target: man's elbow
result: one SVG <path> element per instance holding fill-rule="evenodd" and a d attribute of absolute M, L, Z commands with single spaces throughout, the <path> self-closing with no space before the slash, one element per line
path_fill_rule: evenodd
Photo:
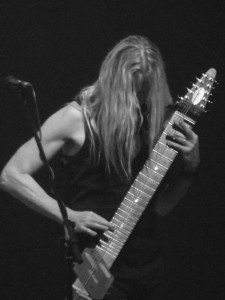
<path fill-rule="evenodd" d="M 13 177 L 15 174 L 15 170 L 13 170 L 13 169 L 6 166 L 1 172 L 0 177 L 0 188 L 4 190 L 8 190 L 10 187 L 13 181 Z"/>

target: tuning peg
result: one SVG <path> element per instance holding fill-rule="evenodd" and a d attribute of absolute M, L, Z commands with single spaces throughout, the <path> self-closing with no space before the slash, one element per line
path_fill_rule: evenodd
<path fill-rule="evenodd" d="M 187 87 L 187 91 L 192 94 L 194 94 L 194 92 L 188 88 Z"/>
<path fill-rule="evenodd" d="M 213 82 L 214 80 L 214 83 L 218 84 L 219 83 L 215 80 L 214 79 L 213 77 L 209 77 L 209 81 Z"/>
<path fill-rule="evenodd" d="M 199 83 L 203 83 L 203 80 L 196 77 L 196 78 Z"/>
<path fill-rule="evenodd" d="M 181 100 L 179 101 L 183 101 L 185 99 L 183 97 L 179 96 L 177 97 Z"/>
<path fill-rule="evenodd" d="M 216 88 L 211 85 L 209 84 L 208 83 L 206 87 L 209 89 L 214 89 Z"/>

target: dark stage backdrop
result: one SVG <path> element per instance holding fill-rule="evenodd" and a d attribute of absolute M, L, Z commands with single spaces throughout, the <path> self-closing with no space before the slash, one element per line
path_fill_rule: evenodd
<path fill-rule="evenodd" d="M 37 96 L 39 109 L 42 122 L 51 114 L 71 99 L 82 87 L 91 83 L 97 78 L 100 64 L 108 50 L 119 40 L 130 34 L 138 34 L 147 36 L 159 46 L 165 61 L 169 84 L 174 98 L 185 94 L 185 87 L 190 87 L 193 81 L 210 67 L 217 68 L 219 84 L 213 92 L 212 99 L 214 103 L 210 108 L 210 112 L 202 117 L 195 130 L 199 135 L 202 162 L 198 176 L 188 194 L 170 215 L 163 219 L 159 229 L 163 238 L 164 248 L 163 252 L 166 272 L 166 284 L 168 291 L 168 299 L 181 300 L 193 300 L 198 299 L 221 300 L 225 299 L 225 267 L 224 246 L 225 232 L 224 175 L 225 161 L 224 157 L 225 101 L 224 93 L 225 17 L 224 1 L 167 1 L 163 0 L 133 1 L 100 0 L 84 1 L 69 0 L 23 1 L 1 0 L 0 7 L 0 81 L 10 74 L 33 83 Z M 66 281 L 66 270 L 63 251 L 59 246 L 59 239 L 63 233 L 60 226 L 34 213 L 5 193 L 0 191 L 0 299 L 8 300 L 15 299 L 61 300 Z M 13 93 L 9 93 L 0 85 L 0 168 L 4 165 L 17 148 L 32 135 L 21 100 Z M 43 185 L 48 188 L 47 177 L 44 170 L 38 177 Z"/>

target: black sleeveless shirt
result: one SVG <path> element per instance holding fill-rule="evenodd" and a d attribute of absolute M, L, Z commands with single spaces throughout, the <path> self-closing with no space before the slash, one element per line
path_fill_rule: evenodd
<path fill-rule="evenodd" d="M 144 164 L 148 156 L 148 149 L 147 145 L 143 146 L 132 162 L 132 178 L 130 182 L 124 179 L 111 167 L 110 173 L 106 168 L 105 159 L 101 157 L 99 163 L 94 164 L 91 159 L 90 150 L 91 143 L 89 137 L 88 130 L 86 130 L 86 136 L 84 144 L 78 153 L 73 156 L 66 156 L 61 153 L 60 176 L 58 180 L 63 187 L 63 194 L 67 206 L 77 211 L 92 211 L 100 215 L 110 221 L 129 189 L 131 184 Z M 147 263 L 150 263 L 157 258 L 160 252 L 157 234 L 154 229 L 157 216 L 151 203 L 145 211 L 141 218 L 138 222 L 123 248 L 116 261 L 120 264 L 121 262 L 129 266 L 143 266 Z M 78 234 L 78 238 L 83 246 L 97 242 L 96 239 L 84 234 Z"/>

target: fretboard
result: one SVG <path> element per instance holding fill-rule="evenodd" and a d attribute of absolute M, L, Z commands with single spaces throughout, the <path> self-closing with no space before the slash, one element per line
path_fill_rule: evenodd
<path fill-rule="evenodd" d="M 171 148 L 166 145 L 166 136 L 172 134 L 175 130 L 173 126 L 175 120 L 184 119 L 191 127 L 196 123 L 192 120 L 178 111 L 175 111 L 162 134 L 138 175 L 131 186 L 111 221 L 115 228 L 114 232 L 106 231 L 104 235 L 108 238 L 107 242 L 101 239 L 100 244 L 97 248 L 102 254 L 105 261 L 110 261 L 109 268 L 117 257 L 132 231 L 139 220 L 145 209 L 150 202 L 153 196 L 161 182 L 178 153 L 177 151 Z"/>

